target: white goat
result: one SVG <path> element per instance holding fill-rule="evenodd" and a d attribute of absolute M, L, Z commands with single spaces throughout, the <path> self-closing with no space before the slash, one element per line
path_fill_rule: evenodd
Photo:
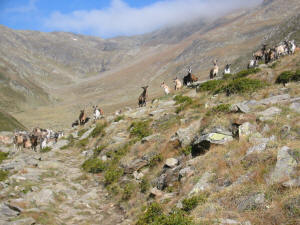
<path fill-rule="evenodd" d="M 93 106 L 94 111 L 93 116 L 95 122 L 96 120 L 100 119 L 101 115 L 101 113 L 99 109 L 98 110 L 97 106 Z"/>
<path fill-rule="evenodd" d="M 161 86 L 164 90 L 164 91 L 167 96 L 170 92 L 170 89 L 165 83 L 164 81 L 161 85 Z"/>
<path fill-rule="evenodd" d="M 291 45 L 290 49 L 290 53 L 293 54 L 295 53 L 296 48 L 295 41 L 293 40 L 291 41 L 290 42 L 290 47 Z"/>
<path fill-rule="evenodd" d="M 258 63 L 258 61 L 253 59 L 249 61 L 248 65 L 248 69 L 257 67 Z"/>
<path fill-rule="evenodd" d="M 231 69 L 230 68 L 231 64 L 227 64 L 225 67 L 224 72 L 224 74 L 231 74 Z"/>

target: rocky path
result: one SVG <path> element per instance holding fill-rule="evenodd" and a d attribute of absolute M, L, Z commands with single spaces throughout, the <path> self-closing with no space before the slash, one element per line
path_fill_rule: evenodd
<path fill-rule="evenodd" d="M 81 171 L 80 166 L 84 160 L 84 156 L 72 149 L 62 150 L 58 147 L 63 143 L 60 143 L 51 151 L 47 153 L 34 153 L 28 150 L 18 153 L 6 160 L 1 164 L 1 168 L 5 168 L 12 167 L 11 171 L 16 173 L 5 182 L 2 182 L 0 188 L 0 224 L 55 224 L 99 224 L 103 225 L 108 224 L 129 224 L 124 221 L 123 215 L 121 210 L 110 202 L 108 194 L 103 186 L 94 178 Z M 26 157 L 30 155 L 30 158 Z"/>

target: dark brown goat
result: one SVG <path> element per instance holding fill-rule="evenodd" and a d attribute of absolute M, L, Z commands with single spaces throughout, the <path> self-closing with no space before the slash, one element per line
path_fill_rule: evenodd
<path fill-rule="evenodd" d="M 142 87 L 143 91 L 141 95 L 139 96 L 138 103 L 139 107 L 140 107 L 146 106 L 146 101 L 148 97 L 147 90 L 148 86 L 144 86 L 146 87 Z"/>

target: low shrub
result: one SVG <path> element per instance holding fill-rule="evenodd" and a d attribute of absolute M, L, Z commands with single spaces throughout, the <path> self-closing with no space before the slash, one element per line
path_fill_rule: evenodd
<path fill-rule="evenodd" d="M 291 71 L 286 71 L 282 72 L 278 77 L 277 76 L 276 83 L 280 84 L 284 84 L 289 83 L 292 79 L 294 75 L 295 74 Z"/>
<path fill-rule="evenodd" d="M 118 122 L 125 119 L 125 116 L 124 115 L 121 115 L 117 116 L 114 120 L 114 122 Z"/>
<path fill-rule="evenodd" d="M 192 146 L 186 146 L 188 147 L 181 148 L 180 151 L 182 153 L 186 156 L 190 155 L 192 151 Z"/>
<path fill-rule="evenodd" d="M 243 78 L 239 78 L 229 82 L 216 90 L 215 93 L 215 94 L 220 93 L 226 93 L 227 95 L 228 96 L 234 94 L 241 94 L 246 93 L 253 92 L 257 90 L 266 86 L 267 84 L 268 83 L 255 79 Z"/>
<path fill-rule="evenodd" d="M 159 203 L 155 202 L 151 204 L 150 204 L 143 214 L 140 216 L 136 224 L 137 225 L 193 225 L 194 223 L 191 217 L 187 216 L 186 216 L 184 212 L 180 210 L 174 210 L 170 213 L 166 215 L 167 214 L 164 214 L 162 206 Z"/>
<path fill-rule="evenodd" d="M 79 130 L 77 133 L 78 137 L 81 137 L 84 133 L 88 131 L 88 129 L 81 129 L 83 130 Z"/>
<path fill-rule="evenodd" d="M 176 102 L 176 105 L 180 105 L 176 108 L 176 113 L 179 113 L 184 110 L 189 106 L 192 105 L 193 101 L 190 97 L 186 96 L 178 95 L 174 97 L 174 101 Z"/>
<path fill-rule="evenodd" d="M 132 183 L 127 183 L 123 189 L 122 198 L 123 201 L 128 201 L 131 197 L 134 192 L 135 188 L 135 185 Z"/>
<path fill-rule="evenodd" d="M 150 184 L 148 180 L 144 177 L 143 177 L 139 185 L 140 189 L 142 193 L 146 193 L 149 189 L 150 188 Z"/>
<path fill-rule="evenodd" d="M 8 153 L 3 153 L 5 152 L 0 151 L 0 165 L 4 159 L 5 160 L 8 156 Z"/>
<path fill-rule="evenodd" d="M 192 104 L 192 100 L 191 98 L 187 96 L 178 95 L 174 97 L 174 101 L 175 101 L 177 105 L 180 104 L 185 103 Z"/>
<path fill-rule="evenodd" d="M 93 150 L 94 156 L 95 157 L 97 157 L 102 151 L 102 150 L 106 148 L 106 146 L 105 145 L 101 145 L 97 147 Z"/>
<path fill-rule="evenodd" d="M 292 78 L 292 81 L 296 82 L 300 81 L 300 70 L 296 70 L 296 71 Z"/>
<path fill-rule="evenodd" d="M 42 153 L 46 153 L 51 151 L 53 149 L 50 147 L 47 147 L 43 148 L 39 151 Z"/>
<path fill-rule="evenodd" d="M 91 158 L 87 160 L 82 164 L 83 171 L 84 169 L 86 172 L 93 173 L 99 173 L 105 170 L 105 169 L 107 165 L 106 163 L 99 159 L 95 158 Z"/>
<path fill-rule="evenodd" d="M 85 148 L 83 147 L 87 146 L 88 142 L 89 142 L 88 138 L 83 139 L 81 140 L 76 143 L 76 146 L 80 148 Z"/>
<path fill-rule="evenodd" d="M 134 122 L 130 125 L 129 129 L 131 138 L 132 137 L 135 137 L 139 139 L 140 141 L 143 138 L 148 136 L 152 134 L 152 130 L 150 128 L 150 121 L 148 120 L 144 121 L 140 121 Z"/>
<path fill-rule="evenodd" d="M 163 161 L 163 158 L 161 154 L 157 154 L 153 156 L 149 161 L 149 166 L 152 167 L 156 166 L 157 164 Z"/>
<path fill-rule="evenodd" d="M 247 76 L 251 74 L 255 74 L 261 71 L 261 69 L 259 68 L 249 68 L 251 69 L 243 70 L 241 71 L 235 74 L 234 74 L 233 78 L 235 79 L 238 78 L 242 78 Z"/>
<path fill-rule="evenodd" d="M 107 123 L 98 123 L 91 133 L 90 136 L 91 137 L 93 137 L 94 138 L 99 136 L 100 135 L 103 137 L 105 134 L 105 130 L 104 130 L 107 125 Z"/>
<path fill-rule="evenodd" d="M 0 182 L 6 180 L 6 179 L 8 176 L 8 171 L 5 171 L 0 169 Z"/>
<path fill-rule="evenodd" d="M 109 185 L 118 181 L 119 179 L 123 174 L 123 169 L 120 168 L 116 166 L 112 166 L 110 167 L 106 170 L 104 176 L 106 186 L 107 185 Z"/>
<path fill-rule="evenodd" d="M 182 201 L 183 208 L 182 209 L 183 211 L 188 212 L 192 211 L 194 209 L 200 204 L 204 204 L 207 200 L 209 196 L 209 193 L 207 192 L 203 192 L 195 196 L 190 197 L 192 198 L 187 198 Z"/>
<path fill-rule="evenodd" d="M 223 80 L 211 80 L 209 81 L 208 81 L 204 83 L 197 87 L 197 92 L 205 92 L 203 91 L 213 92 L 225 83 L 225 81 Z"/>
<path fill-rule="evenodd" d="M 231 106 L 230 104 L 221 104 L 219 105 L 214 107 L 205 114 L 208 116 L 215 114 L 224 113 L 228 113 L 232 110 L 230 110 Z"/>

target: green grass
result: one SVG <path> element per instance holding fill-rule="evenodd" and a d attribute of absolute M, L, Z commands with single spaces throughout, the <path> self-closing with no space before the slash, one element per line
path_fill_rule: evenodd
<path fill-rule="evenodd" d="M 211 110 L 207 111 L 206 115 L 209 116 L 218 114 L 223 113 L 230 113 L 231 109 L 230 111 L 231 105 L 229 104 L 220 104 L 220 105 L 213 107 Z"/>
<path fill-rule="evenodd" d="M 182 202 L 183 207 L 182 210 L 186 212 L 189 212 L 196 208 L 199 204 L 204 204 L 207 200 L 209 196 L 209 193 L 207 192 L 202 192 L 202 193 L 196 196 L 193 196 L 189 198 L 184 199 Z"/>
<path fill-rule="evenodd" d="M 46 153 L 51 151 L 53 149 L 50 147 L 46 147 L 40 150 L 41 153 Z"/>
<path fill-rule="evenodd" d="M 7 153 L 3 153 L 5 152 L 0 151 L 0 164 L 1 164 L 3 160 L 4 162 L 5 158 L 6 160 L 9 154 Z"/>
<path fill-rule="evenodd" d="M 139 185 L 140 189 L 140 190 L 142 193 L 146 193 L 149 189 L 150 188 L 150 184 L 148 180 L 146 179 L 148 178 L 143 177 Z"/>
<path fill-rule="evenodd" d="M 140 140 L 152 134 L 152 131 L 150 127 L 150 121 L 148 120 L 144 121 L 137 121 L 132 123 L 129 128 L 130 134 L 131 137 L 138 138 Z"/>
<path fill-rule="evenodd" d="M 105 128 L 107 125 L 107 123 L 100 123 L 98 124 L 97 124 L 95 128 L 93 130 L 90 135 L 90 137 L 94 137 L 93 138 L 97 137 L 101 135 L 102 137 L 105 136 Z"/>
<path fill-rule="evenodd" d="M 8 171 L 5 171 L 0 169 L 0 182 L 6 180 L 6 179 L 8 176 Z"/>
<path fill-rule="evenodd" d="M 7 113 L 3 111 L 0 111 L 0 131 L 7 131 L 22 130 L 26 130 L 25 126 L 23 125 L 13 117 Z"/>
<path fill-rule="evenodd" d="M 141 215 L 140 216 L 136 224 L 137 225 L 194 225 L 194 223 L 191 217 L 187 216 L 183 211 L 179 210 L 174 210 L 169 213 L 170 214 L 165 214 L 162 207 L 159 203 L 155 202 L 153 202 L 146 208 L 145 212 Z"/>
<path fill-rule="evenodd" d="M 257 68 L 250 68 L 252 69 L 243 70 L 233 75 L 233 77 L 234 79 L 241 78 L 245 77 L 251 74 L 255 74 L 261 71 L 261 69 Z"/>
<path fill-rule="evenodd" d="M 89 142 L 88 138 L 84 138 L 86 139 L 83 139 L 77 142 L 76 145 L 78 148 L 83 148 L 87 146 Z"/>
<path fill-rule="evenodd" d="M 281 84 L 279 83 L 284 84 L 294 81 L 292 82 L 295 82 L 300 81 L 300 70 L 298 70 L 294 72 L 290 71 L 286 71 L 282 72 L 278 77 L 277 76 L 276 83 Z"/>
<path fill-rule="evenodd" d="M 123 201 L 128 201 L 131 197 L 135 190 L 135 186 L 134 183 L 130 182 L 131 183 L 127 183 L 123 189 L 122 198 Z"/>
<path fill-rule="evenodd" d="M 106 145 L 102 145 L 97 147 L 93 150 L 94 154 L 94 157 L 97 157 L 102 151 L 102 150 L 106 148 Z"/>
<path fill-rule="evenodd" d="M 198 87 L 197 88 L 197 92 L 205 92 L 205 91 L 209 92 L 213 92 L 225 83 L 225 80 L 212 80 L 208 81 L 202 84 Z"/>
<path fill-rule="evenodd" d="M 186 156 L 190 155 L 192 151 L 192 146 L 188 146 L 183 148 L 182 149 L 181 147 L 180 152 Z"/>
<path fill-rule="evenodd" d="M 193 100 L 190 97 L 186 96 L 178 95 L 174 97 L 174 101 L 176 102 L 176 105 L 180 105 L 176 108 L 176 111 L 175 111 L 177 114 L 181 112 L 182 111 L 183 111 L 189 106 L 193 104 Z"/>
<path fill-rule="evenodd" d="M 80 137 L 84 134 L 84 133 L 88 131 L 88 129 L 81 129 L 83 130 L 79 130 L 77 134 L 79 138 Z"/>
<path fill-rule="evenodd" d="M 83 170 L 90 173 L 98 173 L 102 172 L 106 169 L 107 165 L 108 164 L 99 159 L 95 158 L 91 158 L 87 160 L 82 164 L 82 166 Z"/>
<path fill-rule="evenodd" d="M 157 164 L 163 161 L 163 156 L 159 153 L 160 154 L 155 154 L 149 161 L 149 166 L 152 167 L 156 166 Z"/>
<path fill-rule="evenodd" d="M 216 94 L 221 93 L 226 93 L 228 97 L 229 96 L 234 94 L 238 94 L 251 93 L 268 85 L 267 84 L 266 82 L 255 79 L 243 78 L 239 78 L 230 81 L 225 84 L 217 89 L 214 93 Z"/>
<path fill-rule="evenodd" d="M 105 172 L 104 177 L 105 181 L 105 185 L 110 185 L 118 181 L 122 176 L 124 172 L 122 168 L 120 168 L 117 166 L 110 166 Z"/>
<path fill-rule="evenodd" d="M 117 116 L 114 120 L 114 122 L 118 122 L 125 119 L 125 116 L 124 115 L 121 115 Z"/>

